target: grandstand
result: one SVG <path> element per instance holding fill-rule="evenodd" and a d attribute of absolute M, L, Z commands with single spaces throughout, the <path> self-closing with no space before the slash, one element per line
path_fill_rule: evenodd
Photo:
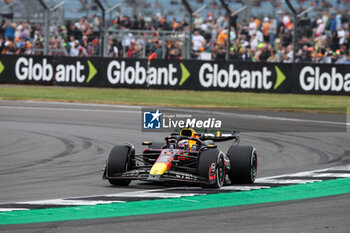
<path fill-rule="evenodd" d="M 121 5 L 114 10 L 130 16 L 141 13 L 146 17 L 151 17 L 157 13 L 168 16 L 170 18 L 175 17 L 179 20 L 184 17 L 188 17 L 185 7 L 182 5 L 181 0 L 100 0 L 106 10 L 117 4 Z M 1 15 L 7 16 L 12 14 L 14 20 L 27 20 L 34 21 L 43 18 L 43 9 L 38 0 L 1 0 L 0 5 Z M 228 0 L 227 2 L 232 9 L 238 9 L 247 4 L 251 8 L 245 14 L 248 18 L 252 15 L 260 17 L 267 16 L 271 16 L 276 14 L 277 10 L 289 11 L 287 5 L 284 0 L 279 0 L 275 1 L 269 0 L 264 0 L 260 1 L 254 0 Z M 71 0 L 66 2 L 60 12 L 62 17 L 67 20 L 77 20 L 84 16 L 92 14 L 101 14 L 100 10 L 93 0 Z M 310 16 L 315 16 L 326 7 L 337 10 L 349 8 L 350 3 L 346 0 L 315 0 L 311 1 L 299 0 L 291 0 L 292 5 L 296 6 L 296 8 L 305 9 L 313 5 L 317 6 L 314 11 L 310 12 Z M 206 7 L 198 13 L 204 18 L 210 10 L 216 15 L 226 13 L 217 0 L 194 0 L 190 2 L 192 8 L 196 10 L 204 6 Z M 42 0 L 49 6 L 53 6 L 64 1 L 56 0 Z M 112 18 L 110 13 L 105 19 Z M 55 14 L 55 19 L 61 20 Z M 11 4 L 13 6 L 6 7 Z"/>
<path fill-rule="evenodd" d="M 43 54 L 46 45 L 50 51 L 49 55 L 70 55 L 79 54 L 78 50 L 71 53 L 72 48 L 77 40 L 80 46 L 85 43 L 85 47 L 80 48 L 84 51 L 84 56 L 95 56 L 106 54 L 125 57 L 130 46 L 124 46 L 123 41 L 131 32 L 133 41 L 138 45 L 139 57 L 147 57 L 154 50 L 158 50 L 158 58 L 164 58 L 169 55 L 168 46 L 173 46 L 180 51 L 175 52 L 178 57 L 193 58 L 217 59 L 222 58 L 222 50 L 231 49 L 230 59 L 238 59 L 247 56 L 254 61 L 257 54 L 265 47 L 262 43 L 270 43 L 274 48 L 269 54 L 274 53 L 280 57 L 279 61 L 285 60 L 282 53 L 289 53 L 287 46 L 291 43 L 289 36 L 293 34 L 292 29 L 294 20 L 285 0 L 227 0 L 226 2 L 233 12 L 245 6 L 246 10 L 241 12 L 235 22 L 234 34 L 228 48 L 225 43 L 221 45 L 217 43 L 217 38 L 221 32 L 225 33 L 226 27 L 218 25 L 203 25 L 211 12 L 216 21 L 222 20 L 226 12 L 218 0 L 197 0 L 189 1 L 192 9 L 197 13 L 202 23 L 201 34 L 206 38 L 206 43 L 199 47 L 200 51 L 189 52 L 188 31 L 189 15 L 181 0 L 98 0 L 107 13 L 103 20 L 100 6 L 93 0 L 0 0 L 0 16 L 3 27 L 6 21 L 21 23 L 26 22 L 31 30 L 31 38 L 24 42 L 33 46 L 28 54 Z M 326 55 L 325 50 L 329 47 L 332 51 L 327 54 L 340 53 L 346 57 L 348 45 L 349 18 L 350 4 L 348 0 L 315 0 L 311 1 L 299 0 L 290 0 L 290 2 L 299 13 L 307 9 L 314 7 L 299 19 L 298 32 L 298 42 L 299 49 L 306 45 L 305 51 L 300 50 L 300 54 L 310 52 L 311 60 L 319 62 L 318 54 Z M 283 48 L 276 47 L 274 41 L 270 42 L 266 38 L 257 42 L 257 49 L 251 49 L 251 36 L 247 34 L 246 38 L 240 37 L 245 34 L 244 27 L 249 26 L 250 19 L 253 15 L 260 23 L 258 31 L 263 32 L 265 23 L 264 19 L 276 19 L 278 24 L 281 15 L 288 17 L 287 21 L 291 23 L 292 27 L 282 32 L 277 31 L 276 38 L 284 44 Z M 338 24 L 335 29 L 329 30 L 321 35 L 319 44 L 317 44 L 317 20 L 321 18 L 325 26 L 331 18 L 336 14 Z M 138 21 L 140 16 L 142 22 L 151 24 L 149 28 L 139 28 L 118 25 L 120 20 L 126 20 L 133 24 Z M 341 24 L 345 34 L 345 40 L 344 47 L 331 45 L 339 40 L 331 33 L 336 33 Z M 73 24 L 79 29 L 82 19 L 91 27 L 91 33 L 79 32 L 70 33 L 70 28 Z M 141 30 L 157 30 L 156 34 L 150 36 Z M 159 15 L 165 23 L 166 26 L 159 27 Z M 242 54 L 246 51 L 241 46 L 248 43 L 248 54 Z M 49 8 L 48 13 L 49 17 L 45 17 L 45 5 Z M 180 24 L 175 33 L 174 22 Z M 208 28 L 214 33 L 204 32 L 203 28 Z M 325 60 L 335 61 L 338 59 L 329 57 Z M 84 43 L 84 33 L 85 33 L 88 41 Z M 204 52 L 210 53 L 209 56 L 202 56 Z M 160 43 L 156 46 L 153 39 Z M 37 35 L 33 29 L 38 30 Z M 242 20 L 246 20 L 246 26 Z M 46 43 L 50 38 L 50 44 Z M 89 48 L 94 52 L 88 52 Z"/>

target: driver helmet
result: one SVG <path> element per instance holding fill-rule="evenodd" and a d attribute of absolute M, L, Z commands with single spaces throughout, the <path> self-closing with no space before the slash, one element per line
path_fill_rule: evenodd
<path fill-rule="evenodd" d="M 178 143 L 178 147 L 179 149 L 188 150 L 189 146 L 189 144 L 188 140 L 183 140 L 179 142 Z"/>

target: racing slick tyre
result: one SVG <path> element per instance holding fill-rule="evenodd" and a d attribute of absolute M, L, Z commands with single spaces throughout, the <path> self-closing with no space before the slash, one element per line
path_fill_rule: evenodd
<path fill-rule="evenodd" d="M 107 177 L 111 177 L 111 179 L 108 179 L 109 183 L 113 185 L 120 186 L 126 186 L 130 184 L 131 180 L 125 179 L 114 179 L 112 178 L 114 174 L 123 173 L 127 171 L 129 167 L 134 165 L 135 162 L 133 158 L 134 158 L 135 150 L 128 146 L 124 145 L 117 145 L 119 146 L 114 146 L 112 150 L 109 155 L 107 166 Z"/>
<path fill-rule="evenodd" d="M 230 179 L 232 184 L 250 184 L 254 183 L 257 173 L 257 156 L 255 148 L 251 146 L 233 146 L 227 154 L 230 160 L 231 168 L 229 174 Z"/>
<path fill-rule="evenodd" d="M 219 188 L 223 186 L 225 178 L 225 172 L 224 157 L 222 153 L 218 150 L 216 149 L 209 149 L 200 153 L 200 156 L 198 166 L 198 175 L 201 177 L 208 178 L 209 183 L 208 185 L 204 185 L 201 187 L 210 188 Z"/>

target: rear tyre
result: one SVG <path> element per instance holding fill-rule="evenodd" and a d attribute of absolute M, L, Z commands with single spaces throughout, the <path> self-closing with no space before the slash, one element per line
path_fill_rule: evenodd
<path fill-rule="evenodd" d="M 202 186 L 204 187 L 215 188 L 219 188 L 223 186 L 225 178 L 225 172 L 224 157 L 223 155 L 219 150 L 215 149 L 208 149 L 208 150 L 201 152 L 200 155 L 198 166 L 198 175 L 201 177 L 208 178 L 208 182 L 213 181 L 215 182 L 207 185 Z"/>
<path fill-rule="evenodd" d="M 229 160 L 230 158 L 231 168 L 229 174 L 230 179 L 232 184 L 253 184 L 257 175 L 257 156 L 255 148 L 251 146 L 235 146 L 228 152 Z"/>
<path fill-rule="evenodd" d="M 134 163 L 133 159 L 134 153 L 135 155 L 135 150 L 130 148 L 129 146 L 123 145 L 117 145 L 119 146 L 114 146 L 111 152 L 110 152 L 107 164 L 107 177 L 113 177 L 114 175 L 126 172 L 129 168 Z M 110 178 L 108 180 L 110 184 L 118 186 L 127 186 L 130 184 L 131 180 L 125 179 L 114 179 Z"/>

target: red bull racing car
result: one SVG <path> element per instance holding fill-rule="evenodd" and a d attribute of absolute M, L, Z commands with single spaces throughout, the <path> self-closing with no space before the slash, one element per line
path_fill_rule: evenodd
<path fill-rule="evenodd" d="M 224 185 L 237 184 L 249 184 L 253 183 L 257 175 L 257 154 L 255 148 L 251 146 L 239 146 L 240 138 L 238 132 L 231 131 L 229 132 L 217 131 L 211 132 L 207 131 L 200 133 L 193 129 L 189 128 L 185 128 L 166 137 L 164 143 L 143 142 L 142 145 L 146 147 L 140 154 L 135 154 L 135 147 L 130 144 L 120 145 L 114 146 L 108 157 L 103 173 L 103 179 L 107 179 L 110 184 L 118 186 L 128 186 L 132 180 L 137 180 L 168 183 L 169 182 L 182 182 L 196 184 L 206 187 L 219 188 Z M 214 142 L 232 140 L 232 144 L 228 149 L 227 153 L 220 151 Z"/>

